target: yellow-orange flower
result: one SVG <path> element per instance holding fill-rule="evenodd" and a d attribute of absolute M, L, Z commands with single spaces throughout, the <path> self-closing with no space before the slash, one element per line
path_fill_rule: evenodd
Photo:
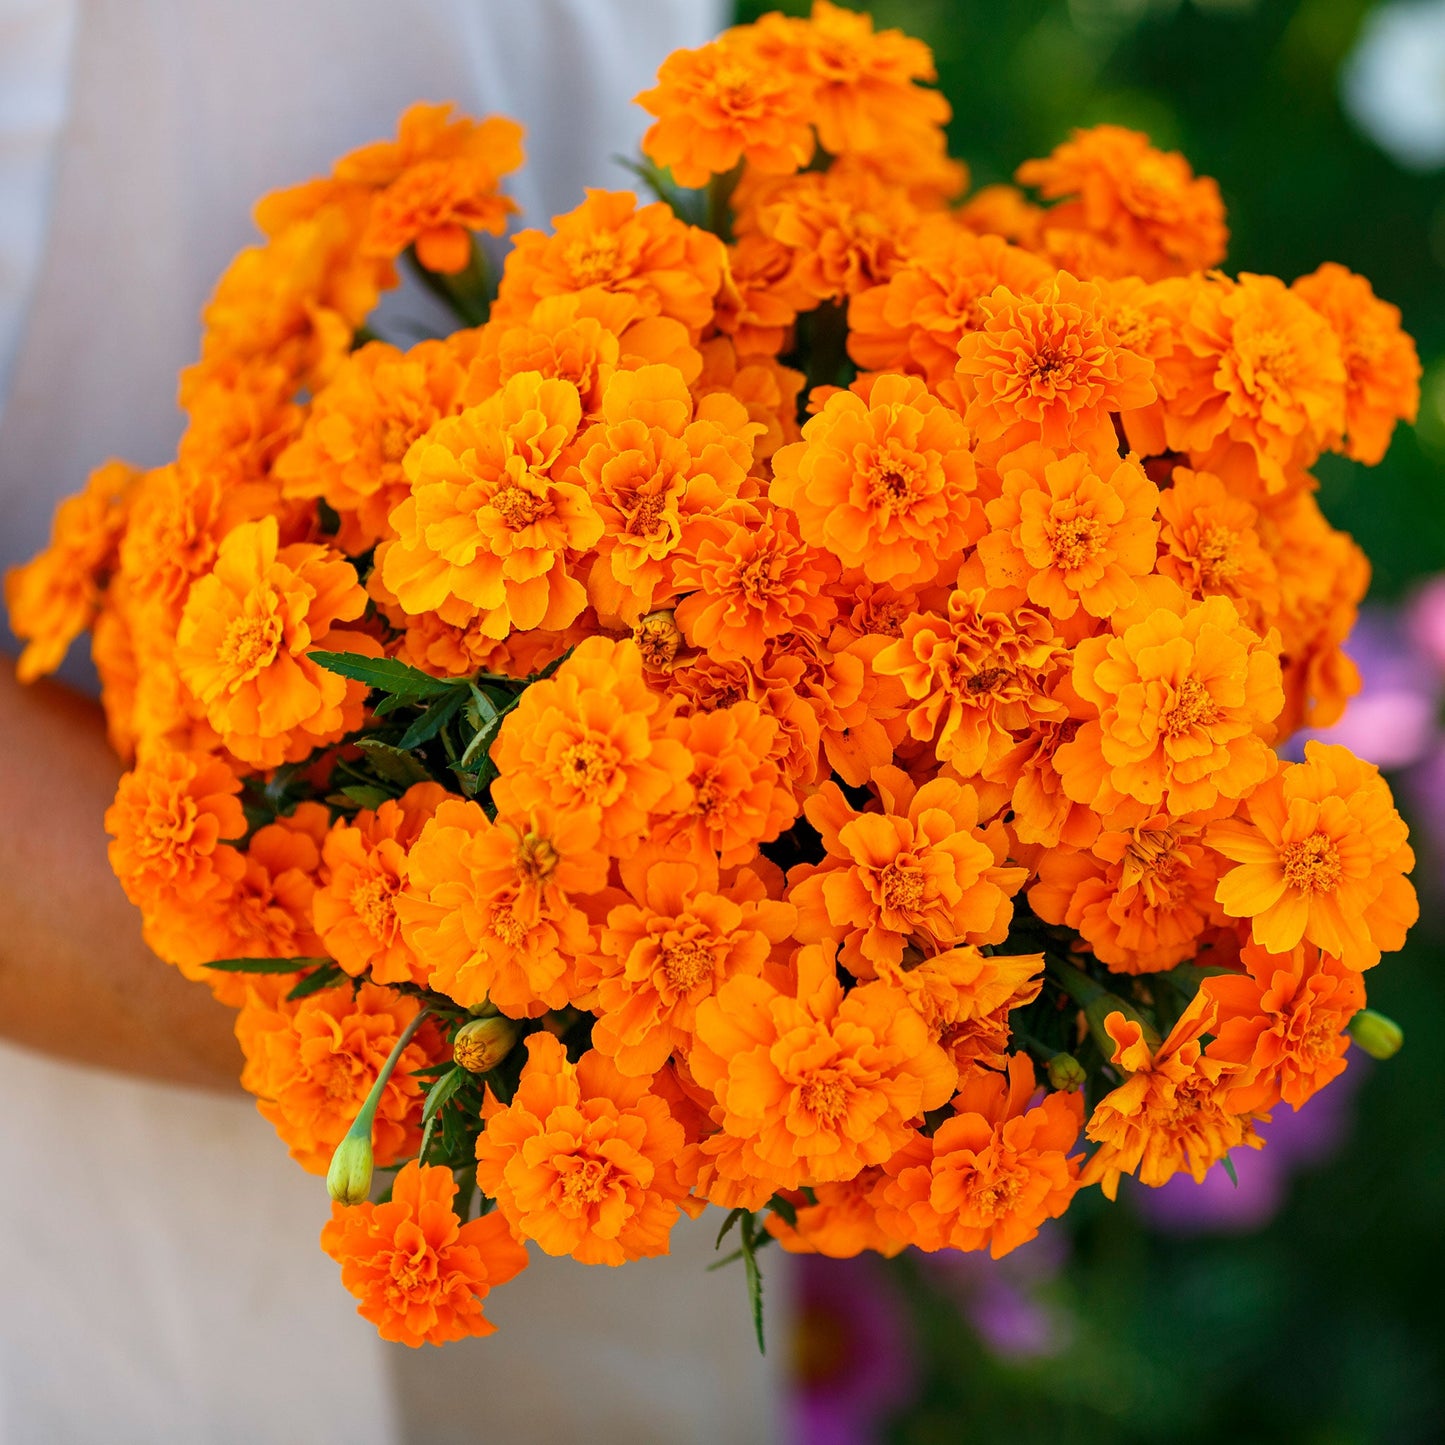
<path fill-rule="evenodd" d="M 490 1093 L 484 1108 L 485 1129 L 476 1142 L 478 1184 L 498 1205 L 499 1212 L 520 1235 L 534 1240 L 549 1255 L 571 1255 L 582 1263 L 620 1265 L 626 1260 L 665 1254 L 686 1188 L 678 1179 L 675 1161 L 684 1143 L 683 1130 L 644 1079 L 624 1077 L 612 1062 L 591 1049 L 574 1065 L 557 1039 L 542 1031 L 527 1038 L 528 1057 L 515 1095 L 505 1107 Z"/>
<path fill-rule="evenodd" d="M 1382 951 L 1398 949 L 1419 911 L 1415 891 L 1404 875 L 1415 863 L 1406 827 L 1377 768 L 1355 757 L 1347 748 L 1310 740 L 1304 762 L 1287 764 L 1246 798 L 1239 817 L 1216 823 L 1207 834 L 1211 847 L 1236 864 L 1219 883 L 1217 898 L 1230 917 L 1249 919 L 1253 938 L 1271 953 L 1286 954 L 1303 940 L 1339 958 L 1348 968 L 1363 969 L 1378 963 Z"/>
<path fill-rule="evenodd" d="M 377 1326 L 382 1338 L 414 1347 L 493 1333 L 495 1326 L 483 1316 L 483 1303 L 490 1289 L 514 1277 L 527 1264 L 527 1254 L 499 1213 L 462 1223 L 451 1206 L 458 1187 L 450 1169 L 422 1166 L 412 1161 L 397 1174 L 387 1204 L 335 1205 L 321 1236 L 322 1249 L 341 1264 L 342 1284 L 361 1301 L 357 1312 Z"/>

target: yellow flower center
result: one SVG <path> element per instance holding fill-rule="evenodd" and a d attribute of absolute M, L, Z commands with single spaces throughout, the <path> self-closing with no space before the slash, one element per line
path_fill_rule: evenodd
<path fill-rule="evenodd" d="M 800 1091 L 802 1104 L 808 1112 L 830 1124 L 843 1116 L 847 1111 L 849 1090 L 844 1080 L 834 1073 L 829 1072 L 814 1075 L 802 1084 Z"/>
<path fill-rule="evenodd" d="M 667 499 L 665 493 L 657 491 L 638 496 L 635 500 L 635 505 L 627 519 L 625 530 L 628 535 L 649 537 L 654 535 L 659 529 L 659 522 L 664 511 Z"/>
<path fill-rule="evenodd" d="M 1093 517 L 1076 517 L 1055 523 L 1051 542 L 1054 565 L 1062 571 L 1074 571 L 1088 564 L 1103 547 L 1106 536 L 1105 528 Z"/>
<path fill-rule="evenodd" d="M 966 689 L 969 694 L 976 696 L 994 691 L 1004 682 L 1013 676 L 1012 669 L 1001 666 L 995 666 L 982 669 L 970 676 L 966 683 Z"/>
<path fill-rule="evenodd" d="M 490 920 L 490 932 L 509 948 L 519 948 L 526 937 L 527 929 L 522 920 L 517 917 L 511 902 L 498 902 L 492 909 Z"/>
<path fill-rule="evenodd" d="M 1196 726 L 1206 727 L 1218 720 L 1218 709 L 1209 691 L 1194 678 L 1185 678 L 1175 690 L 1173 701 L 1161 712 L 1160 729 L 1169 738 L 1177 737 Z"/>
<path fill-rule="evenodd" d="M 1303 840 L 1287 844 L 1281 850 L 1281 864 L 1287 886 L 1309 893 L 1332 893 L 1339 884 L 1344 869 L 1333 840 L 1323 832 L 1317 831 Z"/>
<path fill-rule="evenodd" d="M 510 530 L 519 531 L 535 523 L 544 508 L 538 497 L 520 487 L 512 485 L 501 489 L 492 497 L 491 504 L 501 517 L 504 523 Z"/>
<path fill-rule="evenodd" d="M 616 269 L 619 257 L 619 243 L 616 234 L 608 232 L 595 232 L 568 247 L 565 255 L 566 265 L 579 288 L 601 284 L 611 279 Z"/>
<path fill-rule="evenodd" d="M 232 619 L 219 649 L 218 662 L 239 679 L 252 677 L 274 660 L 283 636 L 283 625 L 280 617 L 270 614 L 263 617 L 245 615 Z"/>
<path fill-rule="evenodd" d="M 586 1206 L 600 1203 L 607 1191 L 611 1173 L 611 1165 L 596 1159 L 571 1158 L 561 1162 L 560 1182 L 564 1205 L 576 1210 Z"/>
<path fill-rule="evenodd" d="M 601 801 L 613 782 L 615 771 L 615 753 L 592 738 L 582 738 L 564 750 L 561 756 L 561 768 L 564 779 L 589 802 Z"/>
<path fill-rule="evenodd" d="M 559 855 L 550 840 L 534 832 L 529 832 L 520 839 L 516 852 L 516 865 L 518 873 L 529 881 L 539 885 L 547 881 L 556 870 L 560 862 Z"/>
<path fill-rule="evenodd" d="M 680 939 L 663 945 L 661 951 L 661 963 L 669 985 L 677 994 L 689 993 L 697 984 L 712 974 L 714 963 L 712 951 L 702 940 Z"/>
<path fill-rule="evenodd" d="M 363 880 L 352 890 L 349 900 L 353 912 L 373 937 L 379 940 L 388 940 L 394 933 L 396 924 L 395 903 L 396 883 L 387 875 L 377 874 Z"/>
<path fill-rule="evenodd" d="M 901 913 L 912 913 L 917 911 L 922 904 L 925 885 L 924 877 L 912 857 L 891 861 L 883 870 L 879 878 L 881 899 L 884 908 Z"/>
<path fill-rule="evenodd" d="M 1199 541 L 1196 558 L 1201 584 L 1209 590 L 1226 586 L 1238 573 L 1240 564 L 1235 552 L 1237 536 L 1231 529 L 1215 526 L 1205 530 Z"/>
<path fill-rule="evenodd" d="M 405 455 L 413 438 L 411 429 L 398 419 L 389 417 L 382 425 L 379 440 L 379 448 L 383 462 L 391 464 L 399 463 Z"/>

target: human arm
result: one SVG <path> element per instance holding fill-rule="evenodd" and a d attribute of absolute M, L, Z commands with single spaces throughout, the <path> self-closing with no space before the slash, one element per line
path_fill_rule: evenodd
<path fill-rule="evenodd" d="M 0 1037 L 57 1057 L 166 1081 L 213 1088 L 236 1088 L 241 1062 L 229 1011 L 152 954 L 142 940 L 139 915 L 124 895 L 108 864 L 102 819 L 121 769 L 109 747 L 99 706 L 58 684 L 21 686 L 7 658 L 0 659 L 0 990 Z"/>

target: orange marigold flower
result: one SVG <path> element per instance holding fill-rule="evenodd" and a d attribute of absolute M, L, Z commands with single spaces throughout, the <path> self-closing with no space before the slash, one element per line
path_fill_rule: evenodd
<path fill-rule="evenodd" d="M 442 419 L 409 450 L 403 462 L 411 493 L 390 515 L 397 539 L 385 547 L 380 562 L 384 583 L 408 614 L 439 611 L 446 622 L 465 622 L 474 613 L 484 635 L 501 639 L 512 629 L 561 629 L 573 622 L 586 604 L 585 588 L 568 570 L 568 557 L 592 547 L 603 528 L 583 488 L 560 477 L 559 458 L 576 433 L 582 416 L 577 390 L 570 383 L 525 372 L 513 378 L 499 394 L 457 416 Z"/>
<path fill-rule="evenodd" d="M 799 396 L 807 378 L 803 373 L 778 362 L 772 354 L 742 353 L 727 336 L 716 336 L 702 344 L 703 370 L 691 386 L 698 401 L 721 394 L 734 399 L 744 406 L 749 422 L 762 430 L 753 437 L 753 456 L 758 462 L 770 459 L 782 445 L 797 441 L 801 434 L 797 421 Z"/>
<path fill-rule="evenodd" d="M 505 1219 L 499 1213 L 462 1223 L 451 1206 L 458 1187 L 450 1169 L 422 1166 L 413 1160 L 395 1176 L 390 1202 L 378 1205 L 367 1202 L 349 1208 L 336 1203 L 320 1238 L 324 1250 L 342 1265 L 342 1284 L 361 1301 L 357 1312 L 377 1326 L 383 1339 L 414 1347 L 493 1333 L 495 1326 L 481 1313 L 488 1290 L 513 1278 L 527 1264 L 526 1248 L 515 1240 Z"/>
<path fill-rule="evenodd" d="M 1184 289 L 1175 348 L 1157 367 L 1157 386 L 1165 405 L 1162 423 L 1169 448 L 1190 454 L 1196 467 L 1218 473 L 1228 483 L 1252 484 L 1256 475 L 1269 493 L 1286 490 L 1295 475 L 1345 432 L 1345 375 L 1340 342 L 1328 321 L 1275 277 L 1243 274 L 1235 281 L 1214 273 Z"/>
<path fill-rule="evenodd" d="M 967 432 L 957 414 L 931 396 L 920 379 L 889 375 L 876 378 L 865 398 L 851 391 L 837 391 L 803 429 L 803 440 L 778 452 L 773 459 L 772 501 L 795 514 L 803 539 L 878 582 L 910 587 L 934 580 L 948 559 L 960 553 L 983 532 L 983 515 L 972 496 L 977 480 Z"/>
<path fill-rule="evenodd" d="M 1048 685 L 1067 659 L 1047 617 L 1030 606 L 1007 610 L 1004 600 L 979 585 L 950 593 L 947 618 L 929 612 L 912 615 L 904 623 L 902 636 L 881 650 L 873 662 L 878 673 L 899 678 L 913 705 L 908 714 L 909 732 L 920 741 L 933 740 L 939 760 L 952 762 L 963 777 L 978 773 L 1015 747 L 1014 732 L 1028 730 L 1040 721 L 1064 717 L 1067 707 L 1049 695 Z"/>
<path fill-rule="evenodd" d="M 848 353 L 859 366 L 874 370 L 903 370 L 921 375 L 933 386 L 952 378 L 958 358 L 958 345 L 963 336 L 982 325 L 985 318 L 979 302 L 1001 286 L 1018 295 L 1028 295 L 1050 279 L 1054 271 L 1047 262 L 995 235 L 976 235 L 950 218 L 930 218 L 909 239 L 907 257 L 884 283 L 851 296 L 848 313 Z"/>
<path fill-rule="evenodd" d="M 741 869 L 721 892 L 715 864 L 709 859 L 674 860 L 667 851 L 652 851 L 623 864 L 621 876 L 631 898 L 608 911 L 587 976 L 595 970 L 594 994 L 587 1002 L 599 1016 L 593 1028 L 591 1045 L 630 1076 L 654 1075 L 674 1051 L 690 1049 L 697 1007 L 733 975 L 759 973 L 777 944 L 789 936 L 798 917 L 792 903 L 770 900 L 759 876 Z"/>
<path fill-rule="evenodd" d="M 1065 925 L 1077 932 L 1100 960 L 1117 972 L 1139 974 L 1166 970 L 1194 956 L 1205 927 L 1220 920 L 1212 900 L 1222 868 L 1218 858 L 1204 845 L 1202 825 L 1160 813 L 1129 829 L 1103 832 L 1086 852 L 1053 849 L 1043 854 L 1038 865 L 1039 880 L 1029 893 L 1029 905 L 1046 922 Z"/>
<path fill-rule="evenodd" d="M 254 995 L 242 1006 L 235 1028 L 246 1060 L 241 1082 L 256 1098 L 258 1110 L 274 1126 L 293 1157 L 308 1173 L 325 1175 L 335 1149 L 352 1124 L 397 1039 L 419 1012 L 418 1000 L 366 982 L 354 991 L 348 986 L 325 990 L 291 1002 L 281 995 L 273 1002 Z M 414 1151 L 419 1142 L 422 1105 L 427 1086 L 412 1073 L 438 1061 L 444 1054 L 435 1028 L 425 1023 L 405 1048 L 378 1105 L 372 1134 L 376 1162 L 384 1167 Z"/>
<path fill-rule="evenodd" d="M 589 950 L 588 920 L 573 901 L 600 890 L 607 878 L 607 860 L 598 850 L 597 816 L 592 809 L 566 813 L 538 803 L 512 821 L 505 809 L 493 823 L 476 802 L 450 798 L 439 806 L 407 854 L 405 889 L 393 898 L 405 945 L 430 968 L 428 984 L 466 1008 L 489 1001 L 511 1018 L 535 1017 L 568 1003 L 576 989 L 572 974 L 577 959 Z"/>
<path fill-rule="evenodd" d="M 1158 525 L 1155 516 L 1160 494 L 1133 457 L 1096 467 L 1085 454 L 1075 453 L 1061 458 L 1041 446 L 1032 445 L 1003 457 L 998 465 L 1002 493 L 984 508 L 991 528 L 977 543 L 990 587 L 1025 587 L 1029 600 L 1061 619 L 1071 618 L 1081 605 L 1092 617 L 1107 617 L 1133 602 L 1137 594 L 1136 579 L 1153 571 Z"/>
<path fill-rule="evenodd" d="M 1102 243 L 1110 275 L 1137 274 L 1148 280 L 1206 269 L 1222 261 L 1229 237 L 1217 183 L 1206 177 L 1196 178 L 1182 154 L 1154 150 L 1145 134 L 1110 125 L 1102 125 L 1077 131 L 1046 158 L 1024 162 L 1015 175 L 1020 184 L 1036 189 L 1045 199 L 1066 201 L 1045 213 L 1045 230 L 1083 230 Z"/>
<path fill-rule="evenodd" d="M 130 900 L 146 912 L 159 912 L 177 905 L 195 905 L 226 897 L 246 869 L 241 854 L 231 845 L 248 831 L 240 800 L 241 780 L 218 758 L 202 753 L 157 749 L 121 778 L 115 800 L 105 814 L 105 828 L 113 836 L 108 849 L 111 866 Z"/>
<path fill-rule="evenodd" d="M 882 1226 L 929 1251 L 945 1248 L 988 1250 L 995 1259 L 1035 1237 L 1043 1221 L 1064 1214 L 1077 1188 L 1080 1156 L 1069 1157 L 1084 1120 L 1081 1093 L 1050 1092 L 1035 1106 L 1036 1084 L 1032 1062 L 1025 1054 L 1010 1057 L 1006 1076 L 974 1065 L 961 1076 L 952 1114 L 930 1138 L 921 1136 L 886 1165 L 890 1180 L 883 1194 Z"/>
<path fill-rule="evenodd" d="M 356 556 L 390 534 L 388 515 L 410 492 L 401 462 L 412 444 L 442 418 L 459 411 L 463 371 L 444 344 L 428 340 L 405 352 L 382 342 L 371 342 L 352 353 L 313 399 L 300 435 L 277 460 L 275 471 L 285 497 L 321 498 L 343 518 L 337 545 Z"/>
<path fill-rule="evenodd" d="M 1351 1019 L 1366 1005 L 1362 976 L 1330 955 L 1304 944 L 1280 956 L 1250 944 L 1243 952 L 1250 973 L 1222 975 L 1205 979 L 1201 987 L 1219 1007 L 1208 1054 L 1247 1067 L 1254 1082 L 1239 1081 L 1231 1090 L 1230 1103 L 1237 1111 L 1266 1112 L 1282 1100 L 1296 1109 L 1321 1088 L 1344 1071 L 1350 1038 L 1346 1030 Z"/>
<path fill-rule="evenodd" d="M 868 1249 L 890 1259 L 903 1251 L 911 1241 L 907 1237 L 895 1237 L 884 1229 L 877 1216 L 889 1177 L 882 1166 L 868 1166 L 850 1181 L 820 1184 L 812 1189 L 813 1204 L 800 1192 L 793 1201 L 795 1224 L 790 1226 L 779 1214 L 770 1210 L 765 1219 L 767 1229 L 788 1253 L 811 1253 L 833 1258 L 853 1258 Z"/>
<path fill-rule="evenodd" d="M 314 923 L 331 956 L 353 978 L 367 972 L 374 983 L 426 983 L 427 969 L 404 940 L 394 902 L 405 884 L 407 851 L 448 794 L 440 784 L 425 782 L 413 785 L 398 799 L 385 801 L 375 810 L 363 809 L 349 822 L 338 820 L 327 835 L 323 849 L 327 878 L 313 900 Z"/>
<path fill-rule="evenodd" d="M 911 1137 L 923 1113 L 947 1101 L 956 1082 L 956 1070 L 942 1049 L 929 1038 L 927 1025 L 896 987 L 881 980 L 863 984 L 845 994 L 838 980 L 831 945 L 804 947 L 797 954 L 794 976 L 783 986 L 770 977 L 735 976 L 698 1010 L 690 1062 L 694 1077 L 718 1099 L 723 1141 L 704 1141 L 703 1152 L 723 1155 L 728 1139 L 743 1146 L 734 1159 L 719 1156 L 718 1165 L 769 1178 L 777 1189 L 852 1179 L 866 1166 L 886 1163 Z"/>
<path fill-rule="evenodd" d="M 789 247 L 754 230 L 741 235 L 727 250 L 722 287 L 716 299 L 715 325 L 719 331 L 734 338 L 739 351 L 775 356 L 786 349 L 798 308 L 787 282 L 794 258 Z"/>
<path fill-rule="evenodd" d="M 1104 1024 L 1116 1047 L 1111 1061 L 1129 1077 L 1095 1106 L 1086 1127 L 1086 1136 L 1101 1146 L 1083 1167 L 1080 1184 L 1100 1183 L 1106 1198 L 1115 1199 L 1121 1176 L 1136 1173 L 1143 1184 L 1157 1188 L 1185 1168 L 1198 1183 L 1212 1166 L 1237 1147 L 1263 1148 L 1247 1111 L 1235 1108 L 1229 1092 L 1242 1073 L 1240 1065 L 1202 1055 L 1201 1036 L 1210 1032 L 1217 1017 L 1217 1005 L 1202 991 L 1183 1013 L 1168 1037 L 1152 1053 L 1140 1025 L 1116 1011 L 1109 1014 Z"/>
<path fill-rule="evenodd" d="M 1060 272 L 1053 281 L 1030 295 L 1020 295 L 1001 287 L 977 302 L 985 321 L 959 339 L 956 384 L 965 421 L 983 442 L 998 442 L 1003 451 L 1037 440 L 1056 451 L 1087 450 L 1101 457 L 1117 453 L 1117 440 L 1110 414 L 1145 406 L 1155 398 L 1154 366 L 1148 357 L 1128 348 L 1112 327 L 1109 307 L 1099 286 Z"/>
<path fill-rule="evenodd" d="M 490 1092 L 483 1110 L 485 1128 L 476 1145 L 478 1183 L 513 1229 L 553 1256 L 569 1255 L 583 1263 L 618 1265 L 624 1261 L 668 1253 L 668 1238 L 687 1190 L 677 1176 L 676 1159 L 684 1144 L 683 1130 L 644 1079 L 625 1077 L 610 1060 L 591 1050 L 571 1064 L 560 1041 L 544 1031 L 527 1038 L 528 1058 L 512 1101 L 504 1106 Z"/>
<path fill-rule="evenodd" d="M 825 635 L 836 612 L 836 601 L 826 590 L 839 571 L 835 559 L 802 540 L 798 521 L 791 512 L 774 507 L 758 523 L 721 522 L 699 541 L 694 556 L 678 557 L 674 570 L 675 589 L 689 594 L 675 608 L 675 618 L 692 645 L 706 649 L 715 659 L 761 662 L 767 640 L 802 629 Z"/>
<path fill-rule="evenodd" d="M 1258 529 L 1259 514 L 1252 505 L 1230 492 L 1217 476 L 1176 466 L 1171 484 L 1160 492 L 1159 574 L 1173 579 L 1191 595 L 1201 599 L 1214 594 L 1229 596 L 1246 622 L 1262 633 L 1279 609 L 1278 575 L 1274 560 L 1264 551 Z"/>
<path fill-rule="evenodd" d="M 1236 865 L 1220 882 L 1216 898 L 1229 917 L 1249 919 L 1253 939 L 1270 953 L 1286 954 L 1303 940 L 1339 958 L 1346 967 L 1365 970 L 1379 961 L 1382 951 L 1398 950 L 1419 912 L 1415 891 L 1405 874 L 1414 864 L 1407 828 L 1377 767 L 1355 757 L 1346 747 L 1307 741 L 1304 763 L 1288 763 L 1246 798 L 1239 817 L 1214 824 L 1207 837 L 1213 848 Z"/>
<path fill-rule="evenodd" d="M 92 472 L 82 492 L 61 502 L 54 516 L 49 546 L 29 562 L 5 573 L 4 592 L 11 628 L 26 644 L 16 665 L 19 681 L 30 682 L 58 668 L 74 639 L 94 623 L 126 524 L 131 496 L 141 473 L 124 462 L 111 460 Z"/>
<path fill-rule="evenodd" d="M 788 174 L 806 167 L 815 150 L 810 118 L 811 96 L 794 75 L 769 63 L 752 27 L 736 27 L 701 49 L 673 51 L 660 66 L 655 87 L 636 96 L 634 101 L 656 118 L 640 142 L 643 152 L 659 166 L 669 170 L 680 186 L 703 186 L 712 175 L 724 174 L 744 159 L 751 168 L 765 173 Z"/>
<path fill-rule="evenodd" d="M 1009 845 L 1001 824 L 979 827 L 979 800 L 974 788 L 940 776 L 919 787 L 899 768 L 888 766 L 874 771 L 872 780 L 881 808 L 855 812 L 835 783 L 826 783 L 806 803 L 806 818 L 820 832 L 826 855 L 821 865 L 799 865 L 790 876 L 790 895 L 799 912 L 797 938 L 809 944 L 832 938 L 840 942 L 839 960 L 857 977 L 866 978 L 898 970 L 910 940 L 931 954 L 963 942 L 1001 944 L 1012 917 L 1011 898 L 1027 877 L 1025 869 L 1003 866 Z"/>
<path fill-rule="evenodd" d="M 637 300 L 641 316 L 668 316 L 682 323 L 696 339 L 711 319 L 724 268 L 724 247 L 716 236 L 678 220 L 666 203 L 656 202 L 638 209 L 633 193 L 589 189 L 585 203 L 554 220 L 555 232 L 549 236 L 531 229 L 517 234 L 507 257 L 492 320 L 500 322 L 523 321 L 542 298 L 592 289 L 628 294 Z"/>
<path fill-rule="evenodd" d="M 219 547 L 213 569 L 192 585 L 180 620 L 174 657 L 177 671 L 228 748 L 236 756 L 260 769 L 305 758 L 315 746 L 336 740 L 360 724 L 367 687 L 319 667 L 307 654 L 313 649 L 377 651 L 370 638 L 334 626 L 360 617 L 367 601 L 352 564 L 328 546 L 297 543 L 278 548 L 278 527 L 274 516 L 233 528 Z"/>
<path fill-rule="evenodd" d="M 1311 275 L 1297 279 L 1290 289 L 1323 316 L 1338 336 L 1345 370 L 1346 454 L 1371 466 L 1384 459 L 1397 419 L 1414 423 L 1418 409 L 1421 368 L 1414 340 L 1402 330 L 1400 309 L 1377 298 L 1368 280 L 1335 263 L 1324 263 Z"/>
<path fill-rule="evenodd" d="M 644 680 L 641 653 L 634 641 L 594 637 L 580 643 L 552 678 L 531 684 L 504 720 L 491 754 L 500 774 L 492 793 L 502 808 L 520 814 L 544 802 L 563 812 L 589 814 L 599 819 L 604 845 L 617 857 L 635 851 L 647 830 L 649 814 L 674 811 L 686 804 L 691 757 L 684 744 L 663 734 L 672 711 Z"/>
<path fill-rule="evenodd" d="M 1283 701 L 1275 649 L 1244 626 L 1229 599 L 1215 596 L 1177 611 L 1162 606 L 1116 635 L 1084 639 L 1075 650 L 1073 684 L 1080 696 L 1099 710 L 1098 720 L 1083 723 L 1075 739 L 1056 752 L 1056 763 L 1070 798 L 1107 810 L 1123 795 L 1176 815 L 1213 808 L 1219 800 L 1243 797 L 1271 771 L 1274 760 L 1267 741 Z"/>
<path fill-rule="evenodd" d="M 1011 788 L 1010 803 L 1014 814 L 1012 830 L 1021 843 L 1073 849 L 1088 848 L 1100 830 L 1100 817 L 1091 807 L 1068 797 L 1055 761 L 1058 749 L 1075 738 L 1082 721 L 1069 715 L 1036 720 L 1025 738 L 986 766 L 982 775 L 987 781 Z"/>
<path fill-rule="evenodd" d="M 669 736 L 691 760 L 686 782 L 687 801 L 657 820 L 653 839 L 686 849 L 690 856 L 717 854 L 723 867 L 734 867 L 752 860 L 759 844 L 775 840 L 796 818 L 798 807 L 777 759 L 781 728 L 776 719 L 746 697 L 724 707 L 673 720 Z"/>

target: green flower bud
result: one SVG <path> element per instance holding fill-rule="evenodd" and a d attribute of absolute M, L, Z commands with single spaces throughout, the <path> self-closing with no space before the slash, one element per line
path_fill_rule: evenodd
<path fill-rule="evenodd" d="M 1087 1079 L 1084 1068 L 1074 1056 L 1068 1053 L 1061 1052 L 1051 1056 L 1046 1065 L 1046 1073 L 1051 1087 L 1056 1090 L 1072 1092 L 1082 1088 Z"/>
<path fill-rule="evenodd" d="M 1348 1026 L 1348 1031 L 1355 1043 L 1368 1055 L 1378 1060 L 1388 1060 L 1398 1052 L 1403 1043 L 1403 1029 L 1391 1019 L 1371 1009 L 1365 1009 L 1356 1014 Z"/>
<path fill-rule="evenodd" d="M 367 1198 L 370 1190 L 374 1163 L 371 1139 L 371 1117 L 365 1119 L 365 1130 L 359 1133 L 355 1124 L 334 1151 L 327 1175 L 327 1187 L 331 1199 L 348 1206 L 360 1203 Z"/>
<path fill-rule="evenodd" d="M 453 1055 L 456 1063 L 471 1073 L 480 1074 L 491 1071 L 505 1059 L 515 1045 L 519 1033 L 518 1025 L 501 1015 L 474 1020 L 464 1025 L 453 1038 Z"/>

